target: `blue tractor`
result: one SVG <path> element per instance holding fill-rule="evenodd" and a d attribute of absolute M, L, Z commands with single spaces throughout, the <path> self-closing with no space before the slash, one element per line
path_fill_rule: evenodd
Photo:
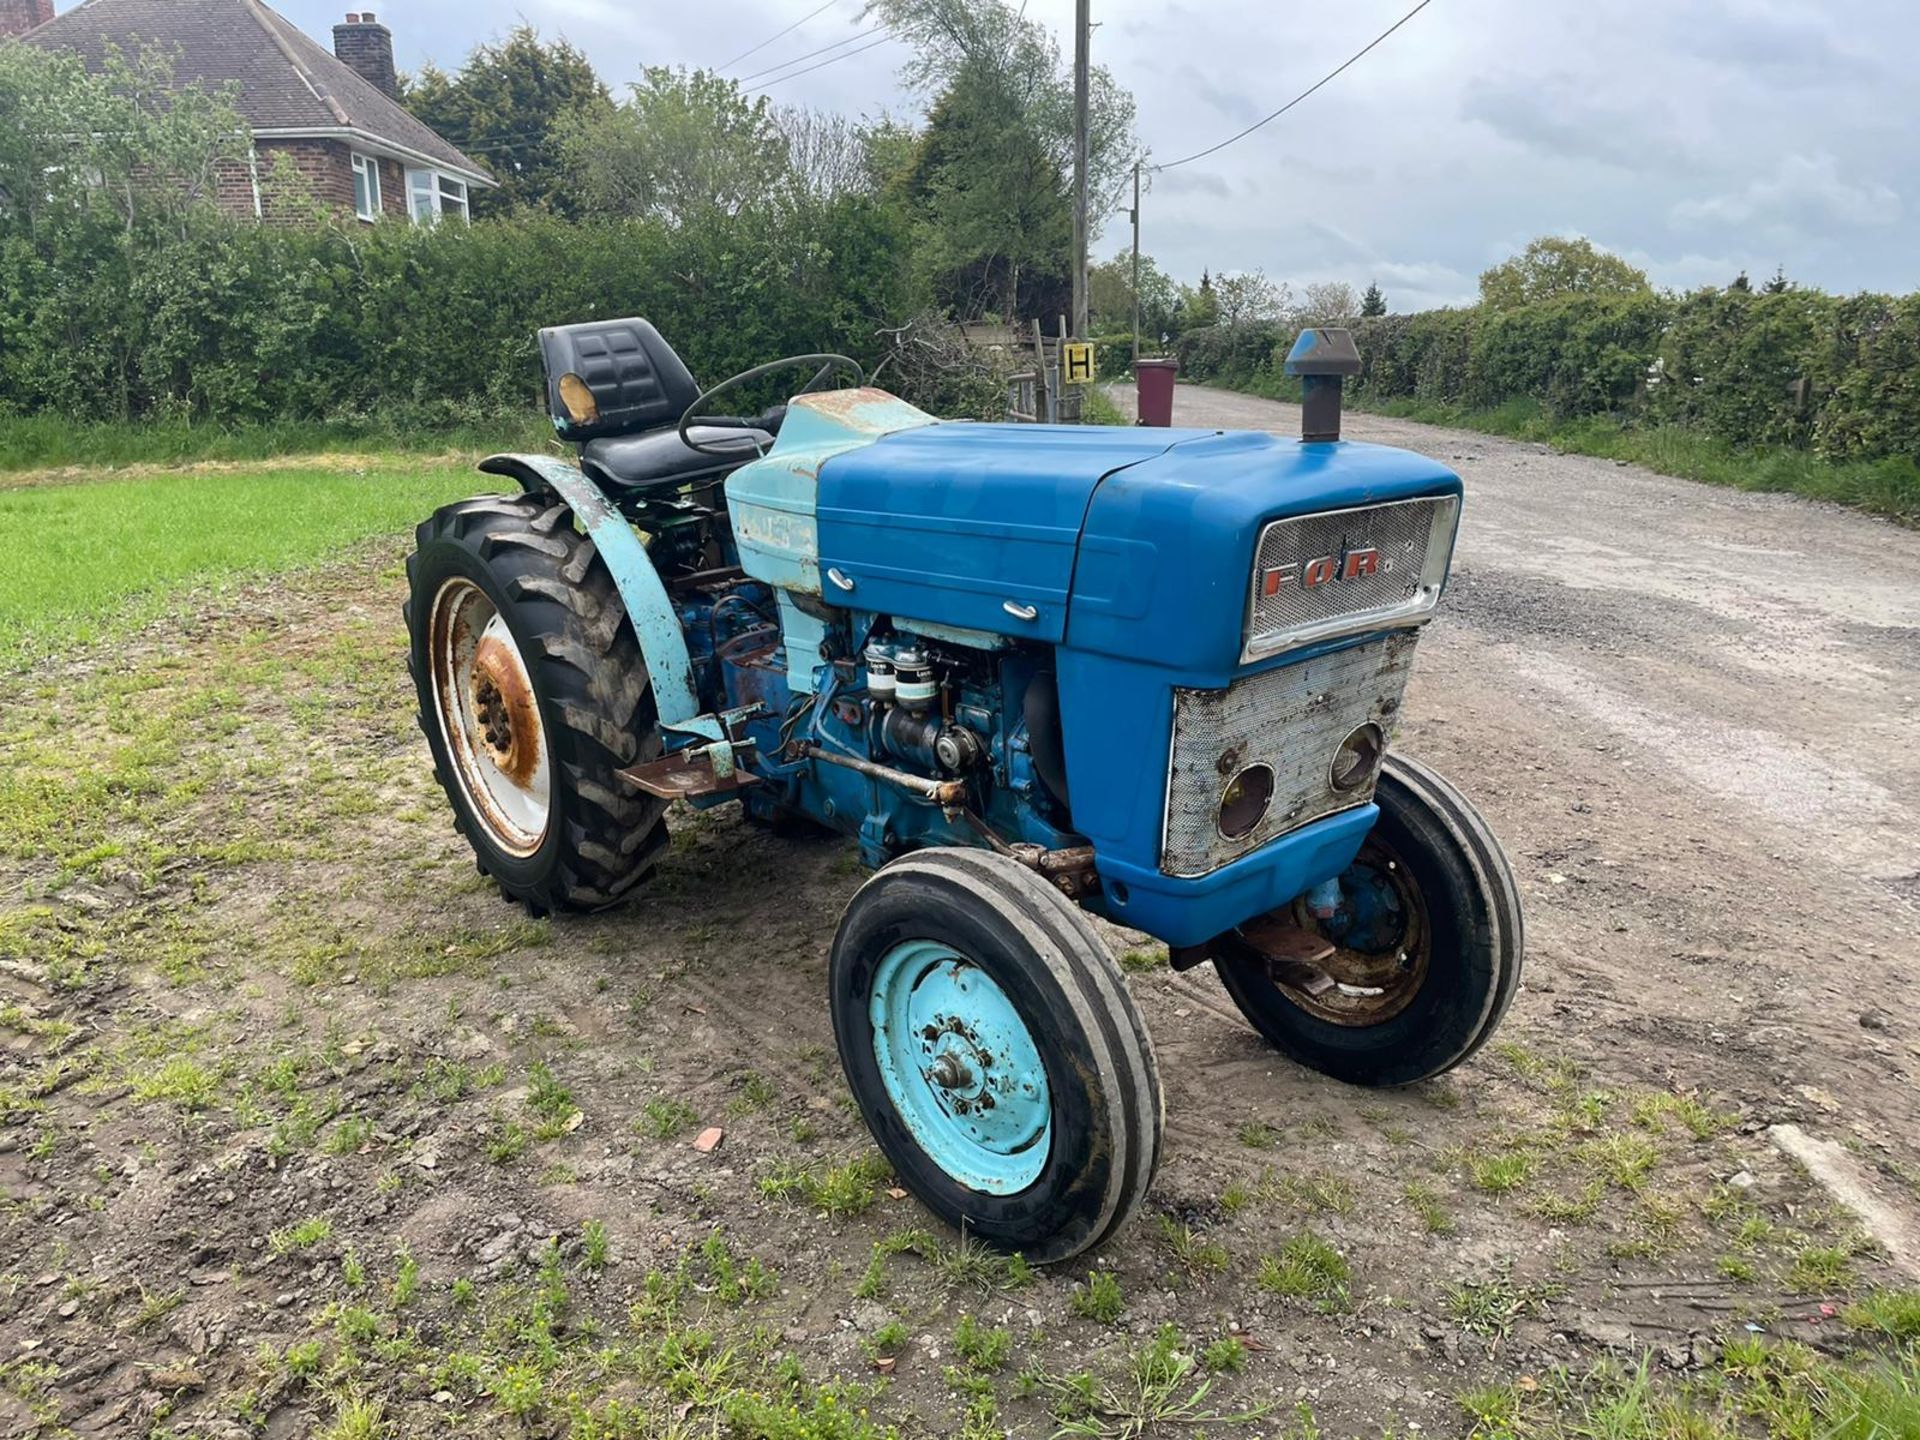
<path fill-rule="evenodd" d="M 1090 913 L 1165 942 L 1178 969 L 1210 962 L 1249 1023 L 1287 1057 L 1349 1083 L 1399 1086 L 1447 1071 L 1483 1045 L 1517 988 L 1523 952 L 1519 896 L 1499 844 L 1470 804 L 1435 772 L 1389 750 L 1418 638 L 1443 593 L 1463 497 L 1457 476 L 1418 454 L 1339 440 L 1340 378 L 1359 364 L 1345 331 L 1306 331 L 1288 364 L 1307 386 L 1303 439 L 1203 430 L 944 423 L 873 387 L 849 358 L 813 354 L 757 368 L 704 392 L 651 324 L 630 318 L 541 331 L 550 412 L 579 458 L 497 454 L 480 467 L 521 489 L 446 505 L 420 526 L 408 569 L 412 671 L 437 774 L 483 871 L 534 912 L 605 908 L 636 897 L 665 846 L 669 806 L 738 803 L 758 822 L 809 821 L 853 837 L 873 874 L 848 904 L 830 949 L 829 1002 L 843 1069 L 873 1135 L 903 1184 L 947 1221 L 1040 1262 L 1068 1257 L 1111 1236 L 1139 1206 L 1159 1160 L 1164 1102 L 1150 1037 Z M 787 366 L 817 372 L 789 402 L 752 417 L 712 414 L 719 395 Z"/>

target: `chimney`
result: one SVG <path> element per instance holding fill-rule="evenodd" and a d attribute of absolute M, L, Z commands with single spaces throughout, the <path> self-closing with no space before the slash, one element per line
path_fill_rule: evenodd
<path fill-rule="evenodd" d="M 50 21 L 54 14 L 53 0 L 0 0 L 0 38 L 18 35 Z"/>
<path fill-rule="evenodd" d="M 333 26 L 333 45 L 335 56 L 389 98 L 397 98 L 397 82 L 391 33 L 384 25 L 378 23 L 374 12 L 346 13 L 345 22 Z M 16 0 L 0 0 L 0 4 L 16 3 Z"/>

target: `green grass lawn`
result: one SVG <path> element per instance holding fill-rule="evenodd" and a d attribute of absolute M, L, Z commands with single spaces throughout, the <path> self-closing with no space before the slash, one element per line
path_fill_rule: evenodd
<path fill-rule="evenodd" d="M 11 668 L 47 653 L 123 631 L 167 610 L 188 587 L 301 567 L 369 537 L 405 531 L 439 505 L 467 494 L 499 488 L 498 480 L 478 474 L 467 464 L 384 456 L 365 466 L 315 459 L 311 465 L 245 470 L 168 473 L 0 488 L 0 666 Z"/>
<path fill-rule="evenodd" d="M 83 422 L 55 416 L 0 416 L 0 473 L 78 466 L 172 465 L 200 461 L 240 461 L 346 452 L 421 453 L 543 449 L 553 438 L 552 426 L 544 414 L 532 409 L 474 416 L 458 424 L 416 422 L 400 414 L 378 417 L 272 421 L 241 425 L 221 425 L 173 420 L 126 422 Z"/>

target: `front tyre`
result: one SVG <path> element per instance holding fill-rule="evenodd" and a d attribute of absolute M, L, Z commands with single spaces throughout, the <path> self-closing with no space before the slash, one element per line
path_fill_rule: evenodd
<path fill-rule="evenodd" d="M 1317 932 L 1336 949 L 1318 965 L 1333 984 L 1306 988 L 1274 978 L 1265 961 L 1240 945 L 1216 954 L 1216 969 L 1229 994 L 1249 1022 L 1277 1049 L 1303 1065 L 1352 1084 L 1396 1087 L 1432 1077 L 1460 1064 L 1484 1044 L 1503 1016 L 1520 981 L 1524 940 L 1519 895 L 1506 857 L 1482 817 L 1458 791 L 1430 769 L 1403 756 L 1388 757 L 1375 795 L 1381 814 L 1354 864 L 1341 876 L 1342 904 L 1331 918 L 1314 918 L 1300 899 L 1272 918 Z"/>
<path fill-rule="evenodd" d="M 1164 1106 L 1151 1043 L 1118 968 L 1083 913 L 1032 871 L 1003 855 L 937 848 L 897 860 L 869 879 L 846 908 L 834 942 L 830 964 L 830 1004 L 841 1063 L 872 1134 L 904 1185 L 944 1220 L 1002 1249 L 1021 1251 L 1036 1264 L 1061 1260 L 1102 1242 L 1130 1218 L 1148 1188 L 1159 1157 Z"/>
<path fill-rule="evenodd" d="M 640 647 L 609 572 L 590 539 L 574 530 L 569 508 L 552 495 L 482 496 L 443 507 L 416 529 L 417 550 L 408 558 L 410 667 L 436 772 L 481 869 L 533 912 L 601 909 L 626 897 L 647 875 L 666 840 L 665 801 L 627 791 L 616 771 L 660 752 L 657 713 Z"/>

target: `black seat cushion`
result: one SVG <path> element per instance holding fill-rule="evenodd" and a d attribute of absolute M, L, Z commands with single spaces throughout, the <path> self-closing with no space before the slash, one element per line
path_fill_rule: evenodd
<path fill-rule="evenodd" d="M 701 390 L 685 365 L 652 325 L 638 316 L 544 328 L 538 333 L 550 412 L 562 437 L 579 441 L 625 433 L 639 433 L 676 423 Z M 560 395 L 560 381 L 568 372 L 578 375 L 593 395 L 598 414 L 590 419 L 573 417 Z"/>
<path fill-rule="evenodd" d="M 675 429 L 663 428 L 630 435 L 608 436 L 587 441 L 581 452 L 585 467 L 599 479 L 626 488 L 692 480 L 713 473 L 726 472 L 766 451 L 774 440 L 766 430 L 695 425 L 688 432 L 701 443 L 725 448 L 725 455 L 701 451 L 683 443 Z"/>

